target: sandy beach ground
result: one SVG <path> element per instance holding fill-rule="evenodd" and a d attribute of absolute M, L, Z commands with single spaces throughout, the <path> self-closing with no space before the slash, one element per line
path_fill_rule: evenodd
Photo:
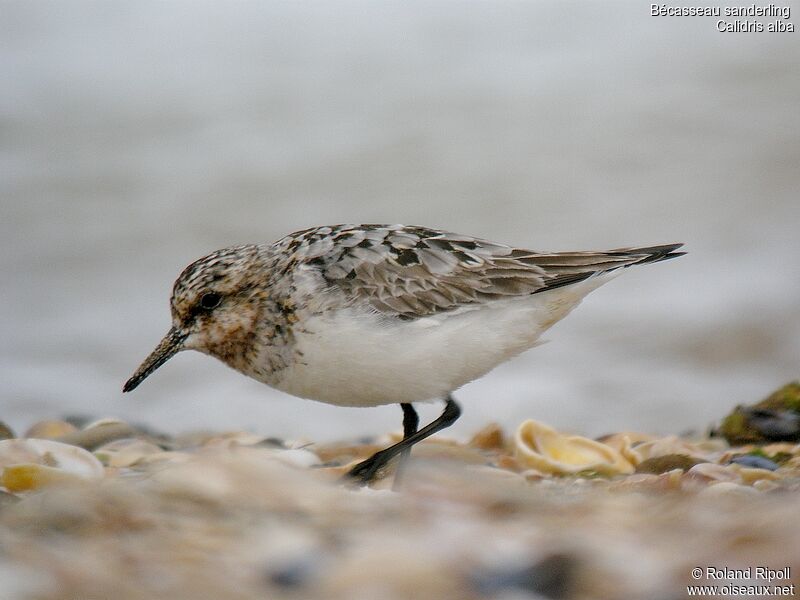
<path fill-rule="evenodd" d="M 715 585 L 718 596 L 793 597 L 800 565 L 796 512 L 800 506 L 800 446 L 795 443 L 729 446 L 723 439 L 685 439 L 625 432 L 596 441 L 559 432 L 533 420 L 511 433 L 491 424 L 462 444 L 444 436 L 418 445 L 399 485 L 390 469 L 369 488 L 351 488 L 340 480 L 349 467 L 393 440 L 380 438 L 376 443 L 324 444 L 289 442 L 242 432 L 210 432 L 171 437 L 139 431 L 124 422 L 104 421 L 77 428 L 63 422 L 40 423 L 28 436 L 59 434 L 58 439 L 10 439 L 0 442 L 0 588 L 0 598 L 49 600 L 185 598 L 231 600 L 258 598 L 349 599 L 406 599 L 682 598 Z"/>
<path fill-rule="evenodd" d="M 463 439 L 492 420 L 511 428 L 530 416 L 593 436 L 625 429 L 671 433 L 702 429 L 737 404 L 750 402 L 780 383 L 796 378 L 800 343 L 800 280 L 796 266 L 800 145 L 800 50 L 794 34 L 733 35 L 716 32 L 713 18 L 656 18 L 639 2 L 450 2 L 186 3 L 136 2 L 123 8 L 80 2 L 3 2 L 0 62 L 0 271 L 4 280 L 0 370 L 1 418 L 22 431 L 35 421 L 61 415 L 116 416 L 176 433 L 196 428 L 247 429 L 283 438 L 346 439 L 388 431 L 397 426 L 397 408 L 343 409 L 290 399 L 197 354 L 181 354 L 130 397 L 120 394 L 121 385 L 169 326 L 168 298 L 173 280 L 186 264 L 213 250 L 238 243 L 272 241 L 294 230 L 327 223 L 380 222 L 426 225 L 540 250 L 575 250 L 685 242 L 689 256 L 629 272 L 596 292 L 546 336 L 549 341 L 458 392 L 466 411 L 452 432 Z"/>

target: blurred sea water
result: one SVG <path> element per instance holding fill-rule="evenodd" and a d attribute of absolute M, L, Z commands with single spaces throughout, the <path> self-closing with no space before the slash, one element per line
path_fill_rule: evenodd
<path fill-rule="evenodd" d="M 3 310 L 0 349 L 0 418 L 19 430 L 36 420 L 65 414 L 116 415 L 172 432 L 195 428 L 248 428 L 274 436 L 333 440 L 398 429 L 401 414 L 397 408 L 342 409 L 284 396 L 194 352 L 178 355 L 131 395 L 121 395 L 121 385 L 169 327 L 168 296 L 174 278 L 187 263 L 220 246 L 272 240 L 301 227 L 342 222 L 395 222 L 433 226 L 541 250 L 603 249 L 628 245 L 687 242 L 687 257 L 633 270 L 589 296 L 575 312 L 546 336 L 550 341 L 457 392 L 466 412 L 452 432 L 463 437 L 493 419 L 510 428 L 529 417 L 593 435 L 622 430 L 701 431 L 737 404 L 751 402 L 800 374 L 800 45 L 795 34 L 720 34 L 713 18 L 651 18 L 647 4 L 636 2 L 282 2 L 260 3 L 162 2 L 110 3 L 3 2 L 0 26 L 0 262 Z"/>

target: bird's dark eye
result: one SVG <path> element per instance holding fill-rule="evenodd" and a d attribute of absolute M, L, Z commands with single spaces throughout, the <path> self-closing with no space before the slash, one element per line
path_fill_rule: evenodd
<path fill-rule="evenodd" d="M 202 295 L 199 302 L 200 307 L 205 310 L 211 310 L 217 307 L 220 303 L 222 298 L 220 294 L 213 292 L 209 292 Z"/>

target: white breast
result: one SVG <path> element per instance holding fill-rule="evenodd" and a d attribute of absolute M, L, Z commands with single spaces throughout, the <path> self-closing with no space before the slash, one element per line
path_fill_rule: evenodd
<path fill-rule="evenodd" d="M 483 375 L 501 363 L 535 345 L 543 332 L 570 312 L 586 294 L 608 280 L 613 273 L 542 293 L 488 303 L 413 321 L 402 321 L 384 318 L 364 309 L 346 308 L 314 317 L 304 323 L 306 333 L 296 333 L 297 348 L 302 354 L 300 361 L 285 369 L 275 387 L 294 395 L 342 406 L 373 406 L 393 403 L 427 401 L 441 398 L 463 385 Z"/>

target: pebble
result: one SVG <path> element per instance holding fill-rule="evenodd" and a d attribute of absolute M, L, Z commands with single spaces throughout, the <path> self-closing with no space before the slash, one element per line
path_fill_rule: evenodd
<path fill-rule="evenodd" d="M 0 440 L 6 439 L 10 439 L 15 437 L 14 433 L 9 426 L 7 426 L 4 422 L 0 421 Z"/>
<path fill-rule="evenodd" d="M 642 473 L 661 474 L 676 469 L 687 471 L 703 461 L 693 457 L 682 454 L 669 454 L 652 457 L 647 459 L 638 464 L 636 468 L 636 473 Z"/>
<path fill-rule="evenodd" d="M 765 457 L 756 455 L 745 454 L 733 457 L 730 462 L 744 466 L 749 467 L 774 471 L 778 469 L 779 465 L 773 461 Z"/>
<path fill-rule="evenodd" d="M 484 450 L 499 450 L 503 448 L 505 444 L 504 434 L 502 428 L 496 423 L 490 423 L 474 435 L 467 445 Z"/>

